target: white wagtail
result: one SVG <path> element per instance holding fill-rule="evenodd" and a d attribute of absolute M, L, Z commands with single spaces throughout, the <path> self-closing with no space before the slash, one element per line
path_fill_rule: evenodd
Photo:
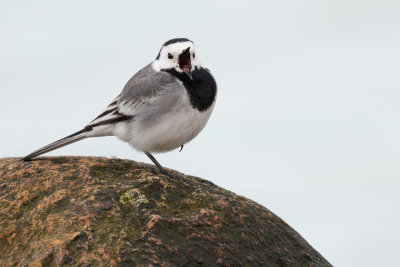
<path fill-rule="evenodd" d="M 202 67 L 195 51 L 194 43 L 186 38 L 176 38 L 168 41 L 164 44 L 155 60 L 135 74 L 126 84 L 121 94 L 116 97 L 106 108 L 102 113 L 81 130 L 35 151 L 22 159 L 26 161 L 45 153 L 80 140 L 91 137 L 108 136 L 115 136 L 128 143 L 137 150 L 142 151 L 150 158 L 163 174 L 169 175 L 152 155 L 151 152 L 166 152 L 181 147 L 196 137 L 206 124 L 213 110 L 215 104 L 217 87 L 215 80 L 209 70 Z"/>

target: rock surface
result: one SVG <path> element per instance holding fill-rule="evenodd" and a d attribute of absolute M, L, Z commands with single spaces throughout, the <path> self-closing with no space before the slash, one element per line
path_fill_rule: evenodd
<path fill-rule="evenodd" d="M 56 266 L 60 265 L 87 266 L 291 266 L 332 266 L 297 233 L 282 220 L 264 207 L 248 199 L 223 189 L 206 180 L 173 172 L 180 179 L 172 179 L 161 174 L 151 165 L 118 159 L 78 157 L 59 157 L 55 158 L 40 158 L 31 162 L 22 162 L 15 158 L 0 159 L 0 266 Z"/>

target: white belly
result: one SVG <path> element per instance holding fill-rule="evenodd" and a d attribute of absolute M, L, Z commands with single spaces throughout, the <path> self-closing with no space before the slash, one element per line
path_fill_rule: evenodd
<path fill-rule="evenodd" d="M 145 121 L 149 118 L 144 119 L 138 118 L 129 123 L 125 123 L 125 122 L 117 124 L 114 131 L 114 135 L 127 142 L 136 149 L 140 151 L 151 152 L 164 152 L 172 150 L 191 141 L 195 137 L 196 137 L 206 124 L 214 108 L 214 103 L 208 110 L 201 112 L 193 108 L 188 104 L 178 106 L 177 107 L 153 121 Z"/>

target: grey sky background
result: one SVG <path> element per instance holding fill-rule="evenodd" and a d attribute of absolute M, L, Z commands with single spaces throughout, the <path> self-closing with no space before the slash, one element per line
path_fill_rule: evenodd
<path fill-rule="evenodd" d="M 157 155 L 157 159 L 165 166 L 210 180 L 218 185 L 259 202 L 282 218 L 335 266 L 398 266 L 400 211 L 400 128 L 399 124 L 400 106 L 400 1 L 242 1 L 145 1 L 8 1 L 0 0 L 0 104 L 1 120 L 0 157 L 23 156 L 44 145 L 77 131 L 96 116 L 122 89 L 128 79 L 138 70 L 153 60 L 164 42 L 175 37 L 186 37 L 194 40 L 201 63 L 213 71 L 219 86 L 217 105 L 209 122 L 201 134 L 180 152 L 176 151 Z M 112 156 L 151 163 L 145 156 L 133 150 L 126 144 L 112 137 L 85 140 L 53 152 L 48 155 L 75 155 Z"/>

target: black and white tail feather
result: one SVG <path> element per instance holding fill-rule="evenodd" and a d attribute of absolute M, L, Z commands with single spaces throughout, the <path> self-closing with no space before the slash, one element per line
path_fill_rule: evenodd
<path fill-rule="evenodd" d="M 56 149 L 70 144 L 86 138 L 86 133 L 84 129 L 82 130 L 77 132 L 69 136 L 63 138 L 43 147 L 31 153 L 23 158 L 21 159 L 24 161 L 29 161 L 33 158 L 38 156 Z"/>
<path fill-rule="evenodd" d="M 107 126 L 112 127 L 112 125 L 118 122 L 131 119 L 133 117 L 122 114 L 118 111 L 118 101 L 119 97 L 117 97 L 111 104 L 107 106 L 105 110 L 97 117 L 81 130 L 45 146 L 37 150 L 22 158 L 23 161 L 28 161 L 35 157 L 59 148 L 70 144 L 84 139 L 88 137 L 106 136 L 104 128 L 99 127 L 102 126 Z"/>

